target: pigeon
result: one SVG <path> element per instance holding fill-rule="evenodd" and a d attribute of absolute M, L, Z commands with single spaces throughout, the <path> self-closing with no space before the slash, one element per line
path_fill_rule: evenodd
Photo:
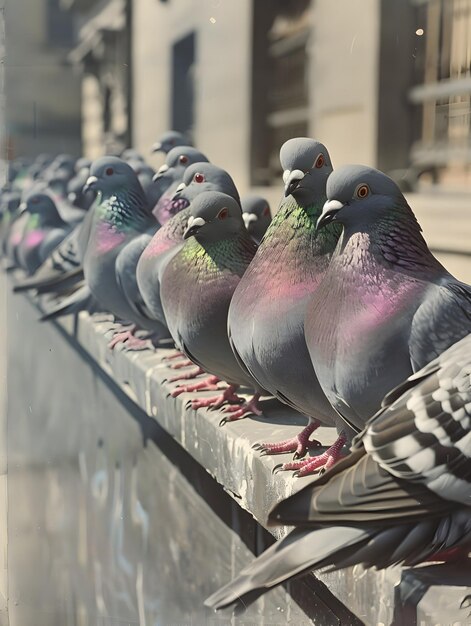
<path fill-rule="evenodd" d="M 27 218 L 18 247 L 17 254 L 21 266 L 29 275 L 33 274 L 50 253 L 64 238 L 71 229 L 62 219 L 52 197 L 45 193 L 31 192 L 20 206 L 20 210 L 27 214 Z"/>
<path fill-rule="evenodd" d="M 118 256 L 134 238 L 155 227 L 155 221 L 148 209 L 145 196 L 136 174 L 127 163 L 116 157 L 103 157 L 93 162 L 87 186 L 97 191 L 97 200 L 93 210 L 93 217 L 83 262 L 86 287 L 99 304 L 119 318 L 129 320 L 143 328 L 157 332 L 162 332 L 162 325 L 147 318 L 144 312 L 138 308 L 138 303 L 128 300 L 122 288 L 122 282 L 125 277 L 116 271 L 116 261 Z"/>
<path fill-rule="evenodd" d="M 201 162 L 208 162 L 207 157 L 201 152 L 190 146 L 179 146 L 171 150 L 167 155 L 165 164 L 160 167 L 153 180 L 154 184 L 161 192 L 153 206 L 153 213 L 159 223 L 162 225 L 187 205 L 183 206 L 179 199 L 174 199 L 175 192 L 180 183 L 182 182 L 185 171 L 193 164 Z"/>
<path fill-rule="evenodd" d="M 181 132 L 170 130 L 163 133 L 158 141 L 153 144 L 151 151 L 154 152 L 162 152 L 166 155 L 173 148 L 177 146 L 190 146 L 191 142 Z"/>
<path fill-rule="evenodd" d="M 40 293 L 49 292 L 59 292 L 70 288 L 83 280 L 83 260 L 93 219 L 93 209 L 89 209 L 81 224 L 77 225 L 51 253 L 31 278 L 21 281 L 14 286 L 14 292 L 20 292 L 35 289 Z"/>
<path fill-rule="evenodd" d="M 229 311 L 228 326 L 233 350 L 251 375 L 261 386 L 281 401 L 310 418 L 308 426 L 295 438 L 275 444 L 263 443 L 258 446 L 267 453 L 295 452 L 295 459 L 304 455 L 308 449 L 320 445 L 317 441 L 310 442 L 309 437 L 320 424 L 340 425 L 339 440 L 323 455 L 282 465 L 281 469 L 296 470 L 301 476 L 333 463 L 346 441 L 345 427 L 323 393 L 314 373 L 304 337 L 304 316 L 310 298 L 315 294 L 329 263 L 341 230 L 335 226 L 318 233 L 315 228 L 325 200 L 325 185 L 332 168 L 329 152 L 323 144 L 311 138 L 295 138 L 287 141 L 281 148 L 280 159 L 284 172 L 285 198 L 270 225 L 251 264 L 235 291 Z"/>
<path fill-rule="evenodd" d="M 401 384 L 384 399 L 383 407 L 367 424 L 362 434 L 355 440 L 350 454 L 322 476 L 277 505 L 269 516 L 269 524 L 296 526 L 293 531 L 262 554 L 233 581 L 209 598 L 205 603 L 216 609 L 242 602 L 245 607 L 271 588 L 314 569 L 335 570 L 359 564 L 380 569 L 397 564 L 412 566 L 428 561 L 443 561 L 466 557 L 471 548 L 471 335 L 467 335 Z"/>
<path fill-rule="evenodd" d="M 471 287 L 453 277 L 430 252 L 414 214 L 398 187 L 388 176 L 370 167 L 352 165 L 340 168 L 332 173 L 327 184 L 327 200 L 317 224 L 318 231 L 336 224 L 343 225 L 343 233 L 323 281 L 309 305 L 305 322 L 306 341 L 316 374 L 329 401 L 346 422 L 358 431 L 378 409 L 386 393 L 471 331 Z"/>
<path fill-rule="evenodd" d="M 249 233 L 257 244 L 259 244 L 265 233 L 271 221 L 271 214 L 270 207 L 266 199 L 257 195 L 246 195 L 241 198 L 241 203 L 243 214 L 244 223 Z"/>
<path fill-rule="evenodd" d="M 188 357 L 193 362 L 206 372 L 230 384 L 218 396 L 192 401 L 193 409 L 203 407 L 220 407 L 224 402 L 237 403 L 241 402 L 235 392 L 239 385 L 253 385 L 253 381 L 241 368 L 232 352 L 227 333 L 227 313 L 234 289 L 255 254 L 256 246 L 245 228 L 240 205 L 234 198 L 219 192 L 210 191 L 199 194 L 192 202 L 186 229 L 183 236 L 185 242 L 167 264 L 161 280 L 161 297 L 167 325 L 176 344 Z"/>
<path fill-rule="evenodd" d="M 146 306 L 154 318 L 165 324 L 165 318 L 160 297 L 160 279 L 167 263 L 183 243 L 183 235 L 186 229 L 189 213 L 188 206 L 199 194 L 205 191 L 219 191 L 231 196 L 238 202 L 240 202 L 238 191 L 230 175 L 224 170 L 206 162 L 192 164 L 185 172 L 183 181 L 178 188 L 175 199 L 180 212 L 171 219 L 156 233 L 139 259 L 136 272 L 139 289 Z"/>

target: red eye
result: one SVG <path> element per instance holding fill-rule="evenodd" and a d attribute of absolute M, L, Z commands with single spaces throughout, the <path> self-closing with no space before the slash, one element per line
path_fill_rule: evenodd
<path fill-rule="evenodd" d="M 226 219 L 228 217 L 229 211 L 227 207 L 223 207 L 219 212 L 217 216 L 217 219 L 222 220 Z"/>
<path fill-rule="evenodd" d="M 109 176 L 113 175 L 114 171 L 115 170 L 111 167 L 107 167 L 109 168 L 106 168 L 105 173 L 108 177 Z"/>
<path fill-rule="evenodd" d="M 40 201 L 38 197 L 34 197 L 31 199 L 31 203 L 34 204 L 38 204 Z"/>
<path fill-rule="evenodd" d="M 268 205 L 264 208 L 263 212 L 263 216 L 270 216 L 270 209 Z"/>
<path fill-rule="evenodd" d="M 323 154 L 321 152 L 317 158 L 315 164 L 315 168 L 317 168 L 319 169 L 323 167 L 325 163 L 325 158 Z"/>
<path fill-rule="evenodd" d="M 188 157 L 185 155 L 181 155 L 179 158 L 179 162 L 182 164 L 186 164 L 188 161 Z"/>
<path fill-rule="evenodd" d="M 203 174 L 200 173 L 196 173 L 194 176 L 193 180 L 197 183 L 200 183 L 204 182 L 205 179 Z"/>
<path fill-rule="evenodd" d="M 360 198 L 365 198 L 369 193 L 369 187 L 365 184 L 359 186 L 356 192 L 357 197 Z"/>

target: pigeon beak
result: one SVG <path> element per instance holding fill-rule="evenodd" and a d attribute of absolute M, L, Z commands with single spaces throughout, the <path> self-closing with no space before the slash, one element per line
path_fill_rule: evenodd
<path fill-rule="evenodd" d="M 290 171 L 286 169 L 283 175 L 283 179 L 285 183 L 285 197 L 293 193 L 298 187 L 305 175 L 305 173 L 300 170 L 297 169 Z"/>
<path fill-rule="evenodd" d="M 178 195 L 186 188 L 186 184 L 181 182 L 175 190 L 174 194 L 174 198 L 179 196 Z"/>
<path fill-rule="evenodd" d="M 244 212 L 242 216 L 246 229 L 248 229 L 251 222 L 254 222 L 258 220 L 258 216 L 252 213 Z"/>
<path fill-rule="evenodd" d="M 83 193 L 85 193 L 91 189 L 93 189 L 95 185 L 98 182 L 98 178 L 95 176 L 90 176 L 87 180 L 83 188 Z"/>
<path fill-rule="evenodd" d="M 19 213 L 22 214 L 26 212 L 27 210 L 27 203 L 22 201 L 18 207 Z"/>
<path fill-rule="evenodd" d="M 344 206 L 344 204 L 337 200 L 333 199 L 328 201 L 324 204 L 322 213 L 317 221 L 316 226 L 316 231 L 320 230 L 328 224 L 334 221 L 337 214 Z"/>
<path fill-rule="evenodd" d="M 194 218 L 193 216 L 190 216 L 187 225 L 187 227 L 183 235 L 183 239 L 187 239 L 192 236 L 196 234 L 200 228 L 206 224 L 206 222 L 203 218 L 199 217 Z"/>
<path fill-rule="evenodd" d="M 152 145 L 151 152 L 153 153 L 162 151 L 162 147 L 163 147 L 161 142 L 157 142 Z"/>
<path fill-rule="evenodd" d="M 157 180 L 163 176 L 163 174 L 169 170 L 169 166 L 165 164 L 163 164 L 152 178 L 152 182 L 156 182 Z"/>

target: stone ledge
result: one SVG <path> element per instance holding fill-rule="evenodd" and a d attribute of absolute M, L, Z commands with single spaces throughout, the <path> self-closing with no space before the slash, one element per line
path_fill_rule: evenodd
<path fill-rule="evenodd" d="M 219 423 L 223 415 L 222 411 L 192 410 L 185 407 L 186 401 L 195 394 L 185 394 L 173 399 L 168 393 L 179 383 L 167 383 L 166 379 L 177 374 L 163 358 L 175 353 L 174 348 L 133 352 L 127 351 L 121 346 L 112 351 L 107 346 L 112 333 L 112 322 L 82 312 L 77 318 L 68 317 L 56 322 L 140 408 L 153 418 L 246 510 L 265 528 L 268 513 L 275 503 L 312 481 L 313 477 L 293 478 L 289 472 L 273 474 L 273 468 L 277 464 L 291 459 L 292 455 L 262 456 L 252 447 L 255 442 L 280 440 L 295 435 L 305 423 L 305 418 L 273 399 L 261 401 L 265 417 L 249 418 L 220 427 Z M 368 625 L 416 623 L 402 621 L 403 609 L 417 617 L 431 616 L 434 607 L 446 606 L 451 624 L 450 602 L 445 602 L 446 598 L 464 597 L 463 586 L 468 585 L 469 575 L 457 576 L 451 584 L 454 595 L 450 596 L 451 589 L 441 591 L 440 584 L 451 585 L 437 572 L 438 577 L 428 576 L 427 589 L 410 607 L 410 597 L 403 598 L 400 567 L 378 572 L 355 567 L 343 571 L 316 575 L 349 610 Z M 401 576 L 408 587 L 423 589 L 421 575 L 408 571 Z M 328 446 L 335 440 L 336 434 L 332 428 L 320 428 L 315 435 Z M 287 528 L 267 529 L 278 538 L 287 532 Z M 453 602 L 457 619 L 466 619 L 466 615 Z M 202 392 L 199 397 L 211 392 Z"/>

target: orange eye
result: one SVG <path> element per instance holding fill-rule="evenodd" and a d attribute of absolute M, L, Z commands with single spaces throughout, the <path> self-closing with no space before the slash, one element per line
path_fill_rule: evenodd
<path fill-rule="evenodd" d="M 360 198 L 364 198 L 369 195 L 369 187 L 365 184 L 359 186 L 356 192 L 357 197 Z"/>
<path fill-rule="evenodd" d="M 200 183 L 204 182 L 205 179 L 203 174 L 199 173 L 196 173 L 193 179 L 196 183 Z"/>
<path fill-rule="evenodd" d="M 217 216 L 218 219 L 223 220 L 227 218 L 229 213 L 229 211 L 227 207 L 223 207 L 219 212 Z"/>
<path fill-rule="evenodd" d="M 186 164 L 188 161 L 188 157 L 185 155 L 181 155 L 179 158 L 179 162 L 182 164 Z"/>
<path fill-rule="evenodd" d="M 317 158 L 315 164 L 315 168 L 319 169 L 323 167 L 325 163 L 325 158 L 323 154 L 321 152 Z"/>

